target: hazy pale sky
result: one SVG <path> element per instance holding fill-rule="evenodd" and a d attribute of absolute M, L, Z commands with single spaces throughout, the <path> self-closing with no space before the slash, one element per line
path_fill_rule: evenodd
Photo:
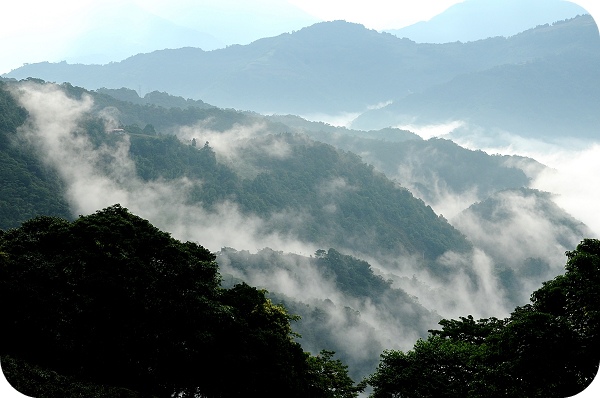
<path fill-rule="evenodd" d="M 360 23 L 371 29 L 397 29 L 423 20 L 427 20 L 462 0 L 429 0 L 409 1 L 371 0 L 365 1 L 343 0 L 120 0 L 70 0 L 55 2 L 43 0 L 19 0 L 4 4 L 1 9 L 2 15 L 0 26 L 0 73 L 5 73 L 26 63 L 46 61 L 57 62 L 73 56 L 75 41 L 86 32 L 100 29 L 107 24 L 131 24 L 127 17 L 141 19 L 140 14 L 158 16 L 164 21 L 212 35 L 220 44 L 246 44 L 261 37 L 273 36 L 310 25 L 316 22 L 339 19 Z M 600 8 L 597 0 L 574 0 L 593 14 Z"/>

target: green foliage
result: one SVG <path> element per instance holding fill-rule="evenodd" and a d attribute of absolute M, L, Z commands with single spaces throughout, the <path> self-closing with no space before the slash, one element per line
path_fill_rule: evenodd
<path fill-rule="evenodd" d="M 57 173 L 47 167 L 36 154 L 33 148 L 22 142 L 17 141 L 17 129 L 25 123 L 28 113 L 24 108 L 20 107 L 7 90 L 5 83 L 0 82 L 0 229 L 12 228 L 33 217 L 44 214 L 65 217 L 70 217 L 68 206 L 63 196 L 64 187 Z"/>
<path fill-rule="evenodd" d="M 0 357 L 2 365 L 2 371 L 7 379 L 16 390 L 28 396 L 34 396 L 37 398 L 55 398 L 78 397 L 100 398 L 104 397 L 125 398 L 140 398 L 144 397 L 151 398 L 156 397 L 141 394 L 141 393 L 124 388 L 105 385 L 94 383 L 74 377 L 62 375 L 53 370 L 35 365 L 19 359 L 4 355 Z"/>
<path fill-rule="evenodd" d="M 400 396 L 405 397 L 564 397 L 576 394 L 586 388 L 596 375 L 600 358 L 600 345 L 597 340 L 600 327 L 598 292 L 600 288 L 600 240 L 586 239 L 573 251 L 567 252 L 566 274 L 557 277 L 532 294 L 532 304 L 516 308 L 509 318 L 502 320 L 492 318 L 475 321 L 471 316 L 441 321 L 442 330 L 432 330 L 427 340 L 419 340 L 410 352 L 385 351 L 376 372 L 367 381 L 374 389 L 372 397 Z"/>
<path fill-rule="evenodd" d="M 310 396 L 319 396 L 329 398 L 355 398 L 365 388 L 362 386 L 355 386 L 353 380 L 348 376 L 347 367 L 338 359 L 333 359 L 335 352 L 326 350 L 322 350 L 317 356 L 310 356 L 308 359 L 309 371 L 311 379 L 311 384 L 309 392 Z"/>
<path fill-rule="evenodd" d="M 316 265 L 328 274 L 333 275 L 337 284 L 341 291 L 356 297 L 375 297 L 380 294 L 391 288 L 391 283 L 374 274 L 369 264 L 364 261 L 348 255 L 344 255 L 330 247 L 326 254 L 317 252 Z"/>
<path fill-rule="evenodd" d="M 360 380 L 370 374 L 377 365 L 377 356 L 384 349 L 379 332 L 371 321 L 372 312 L 384 314 L 389 325 L 405 324 L 404 331 L 419 335 L 431 325 L 439 320 L 439 316 L 430 312 L 404 291 L 391 286 L 390 282 L 375 274 L 368 263 L 352 256 L 343 254 L 334 249 L 318 250 L 313 257 L 305 257 L 295 254 L 287 254 L 266 248 L 253 254 L 224 247 L 217 255 L 217 260 L 222 268 L 242 279 L 267 288 L 271 299 L 276 302 L 280 302 L 293 313 L 300 315 L 301 319 L 294 322 L 293 329 L 302 336 L 300 341 L 305 350 L 316 354 L 324 349 L 336 351 L 339 357 L 348 366 L 350 378 Z M 310 286 L 310 293 L 305 296 L 301 293 L 290 296 L 290 291 L 305 286 L 308 280 L 322 281 L 329 288 L 321 294 L 332 299 L 318 299 L 313 296 L 320 286 Z M 361 336 L 360 354 L 348 352 L 348 334 Z M 230 276 L 223 276 L 224 284 L 232 285 L 236 279 Z M 367 303 L 368 310 L 371 314 L 366 316 L 360 312 L 365 310 L 358 303 Z M 290 283 L 297 288 L 290 288 Z"/>
<path fill-rule="evenodd" d="M 440 218 L 421 200 L 416 198 L 407 190 L 392 182 L 371 166 L 366 164 L 354 153 L 337 150 L 332 146 L 309 140 L 305 136 L 284 134 L 262 137 L 249 141 L 239 156 L 240 163 L 253 165 L 256 170 L 265 170 L 252 179 L 243 180 L 244 196 L 237 197 L 243 209 L 264 216 L 289 210 L 305 212 L 311 216 L 293 224 L 281 219 L 275 227 L 286 232 L 294 232 L 303 240 L 324 243 L 330 246 L 372 252 L 374 247 L 385 253 L 396 255 L 402 252 L 418 253 L 428 259 L 435 258 L 450 248 L 456 251 L 466 251 L 471 247 L 464 237 L 444 220 Z M 268 148 L 281 146 L 289 150 L 283 155 L 269 155 Z"/>
<path fill-rule="evenodd" d="M 249 125 L 259 120 L 257 116 L 215 108 L 203 109 L 193 107 L 168 109 L 119 101 L 105 94 L 87 92 L 79 87 L 64 83 L 61 88 L 74 98 L 93 95 L 97 109 L 117 106 L 126 135 L 106 134 L 104 121 L 100 117 L 90 116 L 85 118 L 77 134 L 86 134 L 94 148 L 111 147 L 129 142 L 129 154 L 135 163 L 137 175 L 146 181 L 187 177 L 192 183 L 186 192 L 189 203 L 211 206 L 226 200 L 237 205 L 242 212 L 268 221 L 265 225 L 266 232 L 291 234 L 302 240 L 330 246 L 372 252 L 374 248 L 383 255 L 417 254 L 429 262 L 447 250 L 464 251 L 471 247 L 462 235 L 412 194 L 366 164 L 355 154 L 338 150 L 331 146 L 310 140 L 304 136 L 284 134 L 266 136 L 238 142 L 238 152 L 230 158 L 219 159 L 209 145 L 195 147 L 180 141 L 174 136 L 159 133 L 167 126 L 202 123 L 212 130 L 221 131 L 238 124 Z M 41 202 L 37 207 L 48 210 L 42 213 L 64 217 L 67 211 L 60 179 L 44 166 L 41 180 L 46 184 L 36 191 L 37 184 L 29 184 L 32 172 L 25 175 L 25 182 L 6 184 L 7 198 L 14 197 L 16 202 L 33 195 L 24 203 Z M 102 156 L 97 167 L 110 169 L 110 158 L 102 165 Z M 7 182 L 23 173 L 6 173 Z M 26 219 L 20 216 L 7 227 L 13 227 Z M 7 153 L 7 161 L 14 162 L 17 158 L 14 153 Z M 299 214 L 298 218 L 280 217 L 286 213 Z M 30 157 L 36 157 L 30 147 L 23 151 Z M 10 204 L 7 200 L 6 211 L 9 219 Z M 28 162 L 29 167 L 35 167 L 36 162 Z"/>
<path fill-rule="evenodd" d="M 190 189 L 188 201 L 209 206 L 227 200 L 238 205 L 241 211 L 270 221 L 266 223 L 266 230 L 293 234 L 302 240 L 331 246 L 372 252 L 374 246 L 381 252 L 396 255 L 407 252 L 417 253 L 429 260 L 448 250 L 463 251 L 470 247 L 466 239 L 445 220 L 437 216 L 431 209 L 405 189 L 395 184 L 373 168 L 363 163 L 356 154 L 337 150 L 332 146 L 309 140 L 304 136 L 285 134 L 264 136 L 240 142 L 237 152 L 227 164 L 222 163 L 207 142 L 204 146 L 186 145 L 173 136 L 151 136 L 140 134 L 130 134 L 130 154 L 135 162 L 138 175 L 144 180 L 171 179 L 186 177 L 199 182 Z M 277 215 L 288 212 L 308 215 L 291 219 Z"/>
<path fill-rule="evenodd" d="M 208 206 L 216 202 L 222 201 L 240 193 L 241 185 L 238 177 L 231 169 L 217 162 L 215 153 L 207 144 L 199 149 L 182 143 L 174 136 L 149 137 L 145 135 L 131 135 L 130 140 L 130 154 L 136 164 L 136 172 L 144 181 L 150 181 L 162 178 L 167 179 L 174 179 L 182 177 L 187 177 L 195 181 L 202 181 L 202 187 L 198 184 L 191 188 L 189 200 L 195 203 L 201 202 Z"/>
<path fill-rule="evenodd" d="M 210 397 L 261 396 L 306 396 L 310 378 L 307 357 L 295 339 L 289 322 L 297 318 L 265 297 L 265 292 L 243 284 L 227 289 L 220 288 L 220 277 L 214 255 L 198 244 L 178 241 L 119 205 L 115 205 L 71 222 L 60 218 L 44 216 L 27 221 L 21 227 L 0 233 L 0 301 L 11 304 L 3 314 L 3 331 L 0 353 L 13 366 L 7 376 L 36 397 L 47 381 L 52 391 L 94 391 L 104 385 L 142 395 L 193 397 L 199 395 Z M 38 375 L 48 373 L 52 376 L 40 381 Z"/>

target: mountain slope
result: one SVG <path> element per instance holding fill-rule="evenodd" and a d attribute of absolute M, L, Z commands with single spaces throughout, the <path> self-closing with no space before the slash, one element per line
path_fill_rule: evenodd
<path fill-rule="evenodd" d="M 527 299 L 523 294 L 554 274 L 557 266 L 556 258 L 586 236 L 590 236 L 591 232 L 585 225 L 568 214 L 554 203 L 550 193 L 524 188 L 499 191 L 482 201 L 474 204 L 452 219 L 452 223 L 467 236 L 477 246 L 493 258 L 498 266 L 498 275 L 509 297 L 517 303 Z"/>
<path fill-rule="evenodd" d="M 231 222 L 245 222 L 256 227 L 248 232 L 260 241 L 276 236 L 306 243 L 309 247 L 316 244 L 381 255 L 419 254 L 429 262 L 448 250 L 464 251 L 471 247 L 464 237 L 420 200 L 351 153 L 341 151 L 303 136 L 271 133 L 269 125 L 255 116 L 213 108 L 165 109 L 150 105 L 143 106 L 112 100 L 104 94 L 96 94 L 68 85 L 62 86 L 24 82 L 10 87 L 31 117 L 31 123 L 19 132 L 29 140 L 33 154 L 43 159 L 62 178 L 68 199 L 78 213 L 89 206 L 85 193 L 96 190 L 95 183 L 106 188 L 92 202 L 101 203 L 119 197 L 141 213 L 158 211 L 162 204 L 142 205 L 148 200 L 158 200 L 170 190 L 176 192 L 181 209 L 172 206 L 172 212 L 188 208 L 200 217 L 229 209 L 235 212 L 227 217 Z M 179 121 L 178 137 L 158 133 L 152 125 L 123 125 L 114 119 L 106 119 L 109 110 L 112 116 L 130 112 L 138 120 L 150 121 L 158 117 Z M 217 244 L 231 246 L 238 237 L 221 234 Z M 178 228 L 191 228 L 191 218 Z M 125 134 L 111 130 L 120 124 Z M 47 100 L 52 102 L 55 110 L 49 113 Z M 94 94 L 100 100 L 94 105 L 90 98 Z M 78 110 L 72 113 L 65 110 L 70 106 Z"/>
<path fill-rule="evenodd" d="M 68 204 L 64 198 L 64 185 L 55 171 L 47 168 L 43 161 L 32 151 L 32 147 L 28 145 L 20 139 L 17 130 L 27 119 L 28 114 L 7 91 L 4 83 L 0 82 L 0 229 L 16 228 L 27 219 L 42 215 L 49 215 L 65 217 L 70 215 Z"/>
<path fill-rule="evenodd" d="M 193 48 L 157 51 L 147 54 L 139 54 L 123 61 L 102 66 L 41 63 L 26 65 L 4 76 L 20 79 L 31 76 L 57 82 L 67 81 L 89 89 L 126 87 L 137 90 L 141 86 L 145 92 L 157 90 L 187 98 L 200 99 L 217 106 L 266 112 L 302 114 L 313 112 L 327 113 L 364 111 L 368 106 L 404 97 L 411 92 L 417 92 L 448 81 L 457 75 L 488 69 L 497 65 L 522 63 L 571 50 L 588 50 L 595 47 L 598 41 L 597 28 L 589 16 L 547 28 L 542 28 L 506 39 L 495 38 L 467 44 L 453 43 L 441 45 L 419 44 L 367 29 L 360 25 L 338 21 L 316 24 L 293 33 L 259 40 L 244 46 L 234 46 L 208 52 Z"/>
<path fill-rule="evenodd" d="M 179 239 L 197 242 L 233 261 L 247 265 L 228 268 L 225 280 L 242 279 L 269 289 L 275 297 L 306 317 L 300 328 L 313 350 L 320 350 L 347 330 L 367 338 L 358 344 L 339 342 L 336 348 L 362 372 L 375 361 L 369 356 L 385 346 L 400 346 L 421 336 L 438 314 L 445 317 L 467 312 L 481 316 L 506 313 L 521 296 L 512 296 L 506 267 L 524 256 L 497 257 L 472 241 L 403 186 L 421 176 L 424 186 L 443 179 L 456 193 L 481 187 L 480 195 L 505 186 L 510 187 L 527 181 L 521 170 L 509 168 L 518 158 L 491 157 L 481 152 L 467 151 L 446 140 L 422 140 L 402 131 L 363 132 L 363 137 L 334 137 L 350 130 L 329 128 L 318 123 L 295 121 L 295 128 L 287 127 L 279 119 L 211 107 L 164 108 L 151 104 L 135 104 L 67 84 L 60 85 L 30 81 L 5 83 L 5 95 L 14 101 L 1 111 L 19 149 L 43 166 L 42 181 L 53 182 L 47 175 L 54 176 L 63 190 L 39 194 L 66 203 L 71 214 L 90 214 L 109 203 L 121 203 Z M 382 154 L 380 159 L 392 167 L 415 163 L 414 175 L 394 181 L 355 154 L 315 140 L 320 134 L 336 141 Z M 554 258 L 557 246 L 552 243 L 570 235 L 558 225 L 557 234 L 549 235 L 544 260 Z M 552 207 L 542 207 L 527 226 L 542 225 Z M 532 264 L 549 275 L 559 272 L 548 262 L 534 260 Z M 378 325 L 392 325 L 402 331 L 402 339 L 378 329 Z M 31 201 L 25 186 L 16 191 L 15 197 L 25 202 Z M 415 154 L 423 161 L 436 158 L 437 163 L 424 167 L 410 157 Z M 529 284 L 540 283 L 540 272 L 527 275 Z M 296 128 L 326 130 L 299 135 Z M 523 255 L 537 252 L 522 241 Z M 392 144 L 372 136 L 399 137 Z M 26 176 L 36 175 L 39 170 L 33 169 Z M 182 102 L 167 96 L 167 102 Z M 508 220 L 518 225 L 518 216 Z"/>
<path fill-rule="evenodd" d="M 268 290 L 274 302 L 282 302 L 291 312 L 302 316 L 292 327 L 302 336 L 299 340 L 307 351 L 316 353 L 325 348 L 335 350 L 349 367 L 352 377 L 356 380 L 362 379 L 376 367 L 379 353 L 387 347 L 405 347 L 410 340 L 407 336 L 422 337 L 423 331 L 429 329 L 439 321 L 439 316 L 422 306 L 417 300 L 374 273 L 372 267 L 366 262 L 332 249 L 318 251 L 309 257 L 263 249 L 254 254 L 247 251 L 240 251 L 230 248 L 224 248 L 216 255 L 226 286 L 239 279 Z M 402 336 L 394 338 L 388 334 L 389 330 L 403 330 Z"/>
<path fill-rule="evenodd" d="M 571 2 L 560 0 L 467 0 L 456 4 L 427 21 L 423 21 L 400 29 L 389 29 L 385 31 L 401 38 L 405 37 L 419 43 L 446 43 L 458 41 L 464 42 L 473 41 L 499 36 L 511 36 L 535 26 L 551 23 L 580 15 L 587 14 L 586 10 Z"/>
<path fill-rule="evenodd" d="M 460 121 L 492 131 L 501 130 L 528 137 L 549 139 L 568 135 L 583 138 L 596 138 L 600 112 L 600 102 L 596 94 L 600 88 L 600 36 L 588 38 L 594 45 L 584 51 L 573 50 L 523 63 L 502 65 L 483 71 L 469 73 L 457 76 L 448 82 L 402 98 L 383 108 L 369 111 L 358 117 L 352 124 L 353 129 L 375 129 L 389 126 L 442 124 L 451 121 Z M 556 29 L 558 24 L 523 33 L 534 36 L 536 31 Z M 578 18 L 572 22 L 593 24 L 592 19 Z"/>

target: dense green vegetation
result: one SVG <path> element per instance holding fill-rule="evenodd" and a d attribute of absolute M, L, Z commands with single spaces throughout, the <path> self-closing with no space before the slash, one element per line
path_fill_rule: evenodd
<path fill-rule="evenodd" d="M 435 259 L 447 251 L 468 253 L 471 246 L 465 237 L 402 186 L 404 181 L 392 181 L 376 168 L 415 165 L 412 184 L 439 179 L 456 192 L 478 186 L 481 196 L 499 188 L 520 186 L 528 181 L 521 170 L 505 166 L 507 158 L 466 150 L 446 140 L 421 140 L 402 130 L 392 129 L 340 137 L 353 132 L 295 120 L 295 127 L 309 134 L 288 134 L 284 117 L 268 120 L 253 114 L 190 105 L 167 109 L 153 104 L 135 104 L 66 84 L 61 86 L 73 99 L 91 95 L 96 104 L 73 134 L 87 138 L 93 149 L 125 147 L 136 168 L 130 177 L 140 183 L 162 183 L 184 178 L 195 183 L 177 197 L 208 211 L 227 200 L 244 215 L 262 219 L 262 232 L 297 238 L 316 247 L 336 247 L 307 258 L 264 249 L 255 254 L 224 248 L 217 258 L 197 244 L 179 242 L 117 205 L 73 221 L 64 198 L 66 181 L 40 159 L 45 158 L 33 141 L 23 140 L 20 128 L 27 128 L 27 112 L 8 94 L 7 83 L 0 86 L 0 261 L 0 300 L 18 303 L 7 312 L 8 324 L 3 345 L 0 354 L 10 380 L 35 396 L 101 395 L 134 396 L 164 396 L 174 393 L 214 396 L 256 395 L 258 390 L 266 396 L 355 396 L 359 388 L 352 384 L 375 369 L 378 354 L 386 348 L 368 316 L 385 314 L 392 335 L 396 327 L 416 338 L 441 318 L 403 291 L 375 274 L 368 263 L 342 252 L 397 258 L 409 253 L 422 268 L 440 280 L 459 272 L 476 282 L 474 271 L 467 266 L 457 271 Z M 569 355 L 583 340 L 559 319 L 531 313 L 528 306 L 518 308 L 509 319 L 442 321 L 443 327 L 406 354 L 390 350 L 383 355 L 382 368 L 387 357 L 430 355 L 451 364 L 450 389 L 460 396 L 472 390 L 479 393 L 492 376 L 501 378 L 519 375 L 522 358 L 502 357 L 503 374 L 479 373 L 474 385 L 464 380 L 486 364 L 498 364 L 489 350 L 513 350 L 497 342 L 533 325 L 549 323 L 552 328 L 538 336 L 552 341 Z M 282 271 L 301 285 L 303 272 L 314 270 L 333 287 L 338 299 L 322 297 L 303 300 L 255 279 L 258 270 L 269 276 Z M 199 138 L 182 140 L 170 134 L 175 126 L 201 124 L 213 133 L 259 122 L 265 126 L 252 138 L 236 138 L 228 152 Z M 498 277 L 507 292 L 520 288 L 518 279 L 545 272 L 549 265 L 529 258 L 522 274 L 506 272 Z M 352 330 L 366 338 L 361 359 L 344 352 L 343 331 Z M 477 337 L 466 342 L 439 335 L 475 321 Z M 575 378 L 556 383 L 556 391 L 571 391 L 589 378 L 583 369 Z M 493 215 L 497 203 L 492 199 L 471 208 L 484 218 Z M 235 276 L 225 275 L 231 283 L 221 283 L 216 260 L 227 261 Z M 98 112 L 112 110 L 120 132 L 111 132 Z M 360 157 L 330 144 L 373 155 L 380 163 L 370 167 Z M 94 170 L 110 176 L 112 157 L 99 157 Z M 377 373 L 369 380 L 398 387 Z M 523 382 L 522 391 L 533 391 L 539 387 Z M 231 383 L 223 369 L 236 374 L 236 383 Z M 484 336 L 487 345 L 472 345 Z M 546 351 L 531 351 L 532 359 Z M 544 213 L 557 213 L 547 205 Z M 557 221 L 569 226 L 573 219 Z M 328 144 L 316 141 L 320 135 Z"/>
<path fill-rule="evenodd" d="M 244 396 L 353 397 L 358 390 L 346 373 L 346 367 L 328 351 L 315 358 L 303 352 L 289 323 L 296 318 L 265 297 L 266 292 L 241 283 L 228 289 L 220 288 L 220 277 L 214 255 L 195 243 L 178 241 L 120 206 L 116 205 L 70 222 L 57 217 L 39 217 L 28 221 L 19 228 L 0 232 L 0 300 L 10 304 L 3 313 L 3 335 L 0 353 L 9 366 L 5 369 L 7 378 L 20 386 L 23 393 L 39 397 L 57 397 L 66 392 L 91 390 L 93 395 L 105 388 L 121 392 L 117 396 L 193 396 L 222 397 Z"/>
<path fill-rule="evenodd" d="M 390 350 L 383 353 L 377 371 L 367 381 L 374 389 L 373 398 L 394 396 L 411 397 L 553 397 L 560 398 L 577 394 L 587 387 L 597 373 L 600 360 L 600 299 L 600 240 L 586 239 L 579 244 L 576 249 L 567 253 L 566 273 L 546 283 L 531 295 L 531 304 L 516 308 L 507 319 L 493 318 L 474 320 L 472 316 L 462 317 L 458 320 L 440 320 L 441 330 L 431 330 L 427 339 L 418 341 L 412 350 L 406 352 Z"/>
<path fill-rule="evenodd" d="M 69 216 L 68 206 L 63 196 L 64 188 L 61 180 L 57 173 L 47 167 L 32 147 L 24 142 L 19 142 L 17 136 L 17 128 L 24 124 L 28 115 L 26 110 L 18 105 L 6 89 L 5 83 L 0 82 L 0 229 L 16 227 L 22 222 L 37 215 L 53 215 L 65 217 Z"/>
<path fill-rule="evenodd" d="M 403 251 L 423 254 L 430 259 L 435 258 L 451 247 L 459 252 L 470 248 L 463 236 L 407 190 L 395 184 L 371 166 L 367 165 L 354 153 L 340 151 L 329 145 L 308 141 L 302 136 L 283 135 L 262 137 L 248 142 L 244 150 L 239 152 L 239 160 L 245 167 L 249 164 L 258 170 L 265 170 L 254 177 L 243 181 L 243 190 L 245 197 L 238 199 L 244 208 L 261 215 L 283 211 L 290 208 L 305 212 L 307 216 L 291 225 L 280 219 L 276 228 L 294 232 L 303 240 L 340 248 L 346 247 L 351 240 L 353 248 L 364 252 L 376 247 L 385 252 L 398 254 Z M 289 150 L 285 156 L 270 156 L 265 149 L 277 145 L 285 145 Z"/>
<path fill-rule="evenodd" d="M 230 397 L 243 395 L 317 397 L 356 397 L 365 385 L 355 385 L 344 362 L 334 358 L 334 352 L 324 349 L 314 356 L 303 351 L 291 323 L 299 318 L 267 297 L 267 292 L 242 283 L 223 288 L 215 256 L 198 244 L 178 241 L 117 204 L 71 222 L 60 218 L 43 216 L 28 221 L 18 228 L 0 232 L 0 300 L 12 303 L 4 309 L 3 337 L 0 354 L 5 375 L 21 392 L 38 397 L 93 396 L 185 396 Z M 373 387 L 372 397 L 402 396 L 413 397 L 567 397 L 584 389 L 596 375 L 600 354 L 600 298 L 600 240 L 586 239 L 574 250 L 567 253 L 566 273 L 549 281 L 531 295 L 531 304 L 516 308 L 509 317 L 474 320 L 472 316 L 440 320 L 441 329 L 418 341 L 411 351 L 384 350 L 377 371 L 364 381 Z M 332 250 L 318 250 L 311 263 L 332 276 L 345 293 L 377 301 L 390 296 L 389 283 L 374 275 L 367 263 Z M 285 262 L 273 252 L 253 255 L 228 249 L 221 253 L 241 269 L 254 267 L 268 257 Z M 354 284 L 364 279 L 366 286 Z"/>
<path fill-rule="evenodd" d="M 370 251 L 375 245 L 383 254 L 418 253 L 431 260 L 448 249 L 463 251 L 470 247 L 463 236 L 407 190 L 396 185 L 352 153 L 338 150 L 331 146 L 310 140 L 304 136 L 284 134 L 264 136 L 240 142 L 235 161 L 219 160 L 209 144 L 200 142 L 195 146 L 182 142 L 172 135 L 163 135 L 159 127 L 208 121 L 208 127 L 217 131 L 227 130 L 237 123 L 251 124 L 258 116 L 211 108 L 165 108 L 121 102 L 105 94 L 94 94 L 65 83 L 62 87 L 70 97 L 79 98 L 85 95 L 94 95 L 96 109 L 118 106 L 122 120 L 131 120 L 132 124 L 120 123 L 128 137 L 106 133 L 104 120 L 92 114 L 85 118 L 80 134 L 85 134 L 96 149 L 103 145 L 111 147 L 128 138 L 129 155 L 135 163 L 137 175 L 144 181 L 169 180 L 184 177 L 203 182 L 190 190 L 188 197 L 189 202 L 209 207 L 224 200 L 235 202 L 244 213 L 256 215 L 269 221 L 266 226 L 270 231 L 290 233 L 306 241 L 344 249 L 351 242 L 352 248 Z M 48 186 L 57 186 L 60 180 L 52 175 L 52 168 L 34 171 L 33 176 Z M 63 201 L 63 190 L 58 187 L 38 196 L 47 201 Z M 306 214 L 298 223 L 289 223 L 289 219 L 272 217 L 283 212 Z M 39 214 L 69 216 L 46 205 Z M 12 223 L 5 226 L 12 228 L 28 218 L 15 212 Z M 33 192 L 22 187 L 13 194 L 20 200 Z M 280 146 L 287 149 L 284 156 L 270 153 L 271 148 Z M 97 164 L 99 170 L 106 170 L 111 164 Z M 25 147 L 25 152 L 33 159 L 36 153 Z M 39 164 L 39 160 L 28 164 L 29 168 Z M 15 126 L 24 120 L 13 120 Z"/>
<path fill-rule="evenodd" d="M 129 134 L 130 154 L 135 162 L 138 175 L 145 180 L 172 179 L 184 176 L 202 182 L 202 187 L 192 189 L 188 200 L 208 206 L 226 199 L 237 203 L 244 212 L 268 219 L 281 212 L 289 211 L 307 215 L 299 222 L 290 223 L 281 218 L 267 226 L 272 231 L 291 233 L 308 242 L 320 242 L 329 246 L 342 248 L 351 241 L 354 249 L 369 250 L 374 246 L 383 251 L 392 254 L 403 252 L 420 253 L 431 260 L 449 249 L 460 251 L 468 250 L 469 246 L 463 236 L 407 190 L 396 185 L 353 153 L 340 151 L 332 146 L 308 139 L 304 136 L 287 134 L 267 135 L 238 142 L 236 153 L 220 162 L 209 144 L 187 145 L 171 135 L 155 135 L 156 125 L 167 126 L 171 123 L 192 124 L 207 120 L 211 129 L 223 131 L 238 123 L 251 124 L 258 116 L 216 109 L 180 108 L 167 109 L 128 103 L 119 108 L 123 113 L 136 115 L 148 125 L 143 129 L 132 124 L 123 126 Z M 110 144 L 111 137 L 101 133 L 101 123 L 95 129 L 88 123 L 87 134 Z M 111 104 L 122 105 L 111 98 L 101 97 L 96 106 Z M 79 95 L 76 88 L 66 84 L 65 89 L 73 95 Z M 272 149 L 284 147 L 286 152 L 282 155 Z M 177 112 L 189 112 L 191 119 L 182 116 Z M 283 126 L 271 126 L 276 130 L 282 130 Z"/>

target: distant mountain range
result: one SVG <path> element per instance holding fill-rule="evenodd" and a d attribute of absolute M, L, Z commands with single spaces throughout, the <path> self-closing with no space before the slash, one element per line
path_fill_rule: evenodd
<path fill-rule="evenodd" d="M 574 47 L 561 53 L 524 62 L 501 65 L 485 70 L 458 75 L 449 81 L 399 99 L 383 108 L 365 112 L 352 122 L 352 127 L 358 129 L 367 128 L 376 129 L 389 126 L 426 125 L 447 123 L 451 121 L 461 121 L 473 126 L 480 126 L 489 131 L 502 131 L 539 139 L 554 139 L 564 137 L 566 132 L 573 137 L 596 139 L 598 132 L 597 127 L 600 123 L 600 102 L 597 95 L 600 87 L 600 42 L 596 38 L 596 43 L 583 51 Z M 524 39 L 528 34 L 532 40 L 543 31 L 560 30 L 561 23 L 550 26 L 540 27 L 517 36 Z M 587 18 L 578 18 L 561 24 L 585 23 Z"/>
<path fill-rule="evenodd" d="M 484 127 L 511 129 L 522 125 L 521 133 L 527 133 L 535 123 L 534 135 L 547 130 L 550 135 L 560 134 L 567 125 L 584 136 L 590 136 L 590 127 L 598 123 L 600 100 L 595 94 L 600 83 L 600 35 L 592 18 L 587 15 L 562 22 L 535 28 L 509 38 L 493 38 L 470 43 L 420 44 L 342 21 L 319 23 L 293 33 L 259 40 L 250 44 L 206 52 L 196 48 L 157 51 L 147 54 L 139 54 L 123 61 L 102 66 L 61 63 L 42 63 L 26 65 L 5 75 L 9 78 L 37 77 L 48 81 L 67 82 L 90 89 L 126 87 L 143 92 L 164 91 L 186 98 L 199 99 L 220 107 L 272 113 L 305 115 L 315 113 L 363 112 L 376 105 L 394 102 L 386 108 L 366 114 L 355 122 L 354 126 L 364 130 L 393 126 L 409 121 L 438 122 L 442 119 L 466 119 Z"/>
<path fill-rule="evenodd" d="M 572 18 L 578 15 L 583 15 L 588 13 L 585 9 L 574 3 L 562 0 L 467 0 L 456 4 L 427 21 L 423 21 L 400 29 L 390 29 L 384 30 L 401 38 L 405 37 L 419 43 L 446 43 L 458 41 L 464 42 L 473 41 L 499 36 L 508 37 L 539 25 L 550 24 L 556 21 Z"/>

